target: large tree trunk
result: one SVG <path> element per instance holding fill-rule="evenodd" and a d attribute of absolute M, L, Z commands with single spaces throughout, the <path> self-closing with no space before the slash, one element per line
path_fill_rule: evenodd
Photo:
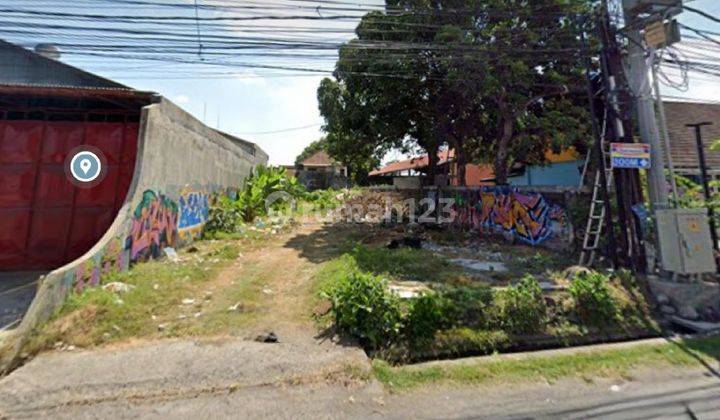
<path fill-rule="evenodd" d="M 508 160 L 508 150 L 510 142 L 513 136 L 513 121 L 511 116 L 502 116 L 500 124 L 500 136 L 494 161 L 494 170 L 497 185 L 507 185 L 509 169 Z"/>
<path fill-rule="evenodd" d="M 428 181 L 428 185 L 435 185 L 436 177 L 437 173 L 438 155 L 438 145 L 434 144 L 433 146 L 427 148 L 426 150 L 428 154 L 428 167 L 427 171 Z"/>
<path fill-rule="evenodd" d="M 456 174 L 458 178 L 458 186 L 466 186 L 466 165 L 468 160 L 462 143 L 458 141 L 455 146 L 455 160 L 457 171 L 456 169 Z"/>

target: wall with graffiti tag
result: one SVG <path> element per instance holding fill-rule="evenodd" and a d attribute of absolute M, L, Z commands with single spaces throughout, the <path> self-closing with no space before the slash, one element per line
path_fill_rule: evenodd
<path fill-rule="evenodd" d="M 202 230 L 209 217 L 209 209 L 210 201 L 209 196 L 206 192 L 187 189 L 182 191 L 178 200 L 179 215 L 178 224 L 178 233 L 182 241 L 185 242 L 198 238 L 202 235 Z"/>
<path fill-rule="evenodd" d="M 164 98 L 143 108 L 137 145 L 138 155 L 132 182 L 126 199 L 110 227 L 99 241 L 85 254 L 76 260 L 41 277 L 36 296 L 21 323 L 0 341 L 1 346 L 11 350 L 0 352 L 0 372 L 17 361 L 20 350 L 35 327 L 49 319 L 71 293 L 101 284 L 104 276 L 114 271 L 126 270 L 129 264 L 163 256 L 163 248 L 180 246 L 199 237 L 207 220 L 209 205 L 215 194 L 233 193 L 250 174 L 254 166 L 267 162 L 267 155 L 257 146 L 208 127 Z"/>
<path fill-rule="evenodd" d="M 452 199 L 452 209 L 455 214 L 453 224 L 466 228 L 481 230 L 490 230 L 512 236 L 519 241 L 533 246 L 541 244 L 561 248 L 571 246 L 573 239 L 573 230 L 571 222 L 564 208 L 559 204 L 552 203 L 541 193 L 521 190 L 510 187 L 484 187 L 477 189 L 456 189 L 441 192 L 442 197 Z"/>

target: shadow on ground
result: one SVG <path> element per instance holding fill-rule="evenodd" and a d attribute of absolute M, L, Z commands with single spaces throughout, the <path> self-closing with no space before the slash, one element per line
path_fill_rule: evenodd
<path fill-rule="evenodd" d="M 356 244 L 365 244 L 377 240 L 377 236 L 387 232 L 387 230 L 372 226 L 366 225 L 344 224 L 323 224 L 321 228 L 314 230 L 310 233 L 306 234 L 301 233 L 294 236 L 286 242 L 285 247 L 295 249 L 300 252 L 300 257 L 314 263 L 322 263 L 333 259 L 353 249 Z"/>

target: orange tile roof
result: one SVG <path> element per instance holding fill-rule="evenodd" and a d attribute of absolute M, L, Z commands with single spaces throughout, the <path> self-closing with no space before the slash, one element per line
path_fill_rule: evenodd
<path fill-rule="evenodd" d="M 428 166 L 428 154 L 421 156 L 391 163 L 379 169 L 374 170 L 369 173 L 370 176 L 375 176 L 413 169 L 417 170 Z M 438 165 L 444 164 L 454 158 L 454 150 L 445 150 L 438 152 Z"/>
<path fill-rule="evenodd" d="M 320 150 L 302 161 L 301 164 L 304 166 L 311 166 L 315 167 L 320 166 L 333 166 L 333 161 L 325 150 Z"/>

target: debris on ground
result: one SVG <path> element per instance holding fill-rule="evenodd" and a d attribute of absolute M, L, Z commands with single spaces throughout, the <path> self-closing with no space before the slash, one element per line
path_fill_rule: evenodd
<path fill-rule="evenodd" d="M 187 306 L 194 305 L 195 303 L 195 299 L 190 298 L 186 298 L 182 300 L 182 304 Z"/>
<path fill-rule="evenodd" d="M 450 262 L 461 266 L 465 268 L 477 271 L 502 272 L 508 271 L 507 266 L 503 263 L 499 262 L 483 261 L 476 260 L 463 258 L 459 258 L 455 259 L 451 259 Z"/>
<path fill-rule="evenodd" d="M 387 246 L 388 249 L 398 249 L 402 247 L 410 248 L 415 249 L 421 249 L 423 241 L 421 237 L 404 237 L 399 239 L 393 239 Z"/>
<path fill-rule="evenodd" d="M 678 311 L 678 316 L 685 319 L 695 321 L 693 320 L 698 320 L 700 317 L 696 309 L 691 306 L 687 305 L 681 307 Z"/>
<path fill-rule="evenodd" d="M 242 306 L 242 304 L 241 302 L 237 302 L 237 303 L 229 307 L 228 306 L 228 311 L 231 312 L 235 312 L 241 310 Z"/>
<path fill-rule="evenodd" d="M 421 282 L 415 281 L 393 281 L 388 285 L 388 289 L 399 297 L 403 299 L 410 299 L 415 298 L 424 293 L 431 291 L 431 289 L 425 284 Z"/>
<path fill-rule="evenodd" d="M 583 266 L 575 265 L 569 267 L 564 270 L 562 274 L 563 278 L 568 281 L 572 281 L 572 280 L 580 275 L 591 274 L 592 270 Z"/>
<path fill-rule="evenodd" d="M 120 282 L 113 282 L 105 284 L 103 287 L 102 285 L 103 290 L 113 293 L 126 293 L 135 288 L 135 286 Z"/>
<path fill-rule="evenodd" d="M 702 321 L 695 321 L 682 318 L 678 316 L 671 316 L 670 319 L 675 324 L 688 329 L 695 332 L 702 333 L 706 333 L 711 332 L 720 331 L 720 323 L 714 323 Z"/>
<path fill-rule="evenodd" d="M 277 335 L 273 332 L 267 332 L 269 333 L 258 335 L 255 339 L 255 341 L 259 342 L 268 343 L 277 343 L 278 339 Z"/>
<path fill-rule="evenodd" d="M 169 261 L 176 263 L 180 261 L 180 258 L 177 253 L 175 249 L 171 247 L 167 247 L 163 249 L 163 250 Z"/>

